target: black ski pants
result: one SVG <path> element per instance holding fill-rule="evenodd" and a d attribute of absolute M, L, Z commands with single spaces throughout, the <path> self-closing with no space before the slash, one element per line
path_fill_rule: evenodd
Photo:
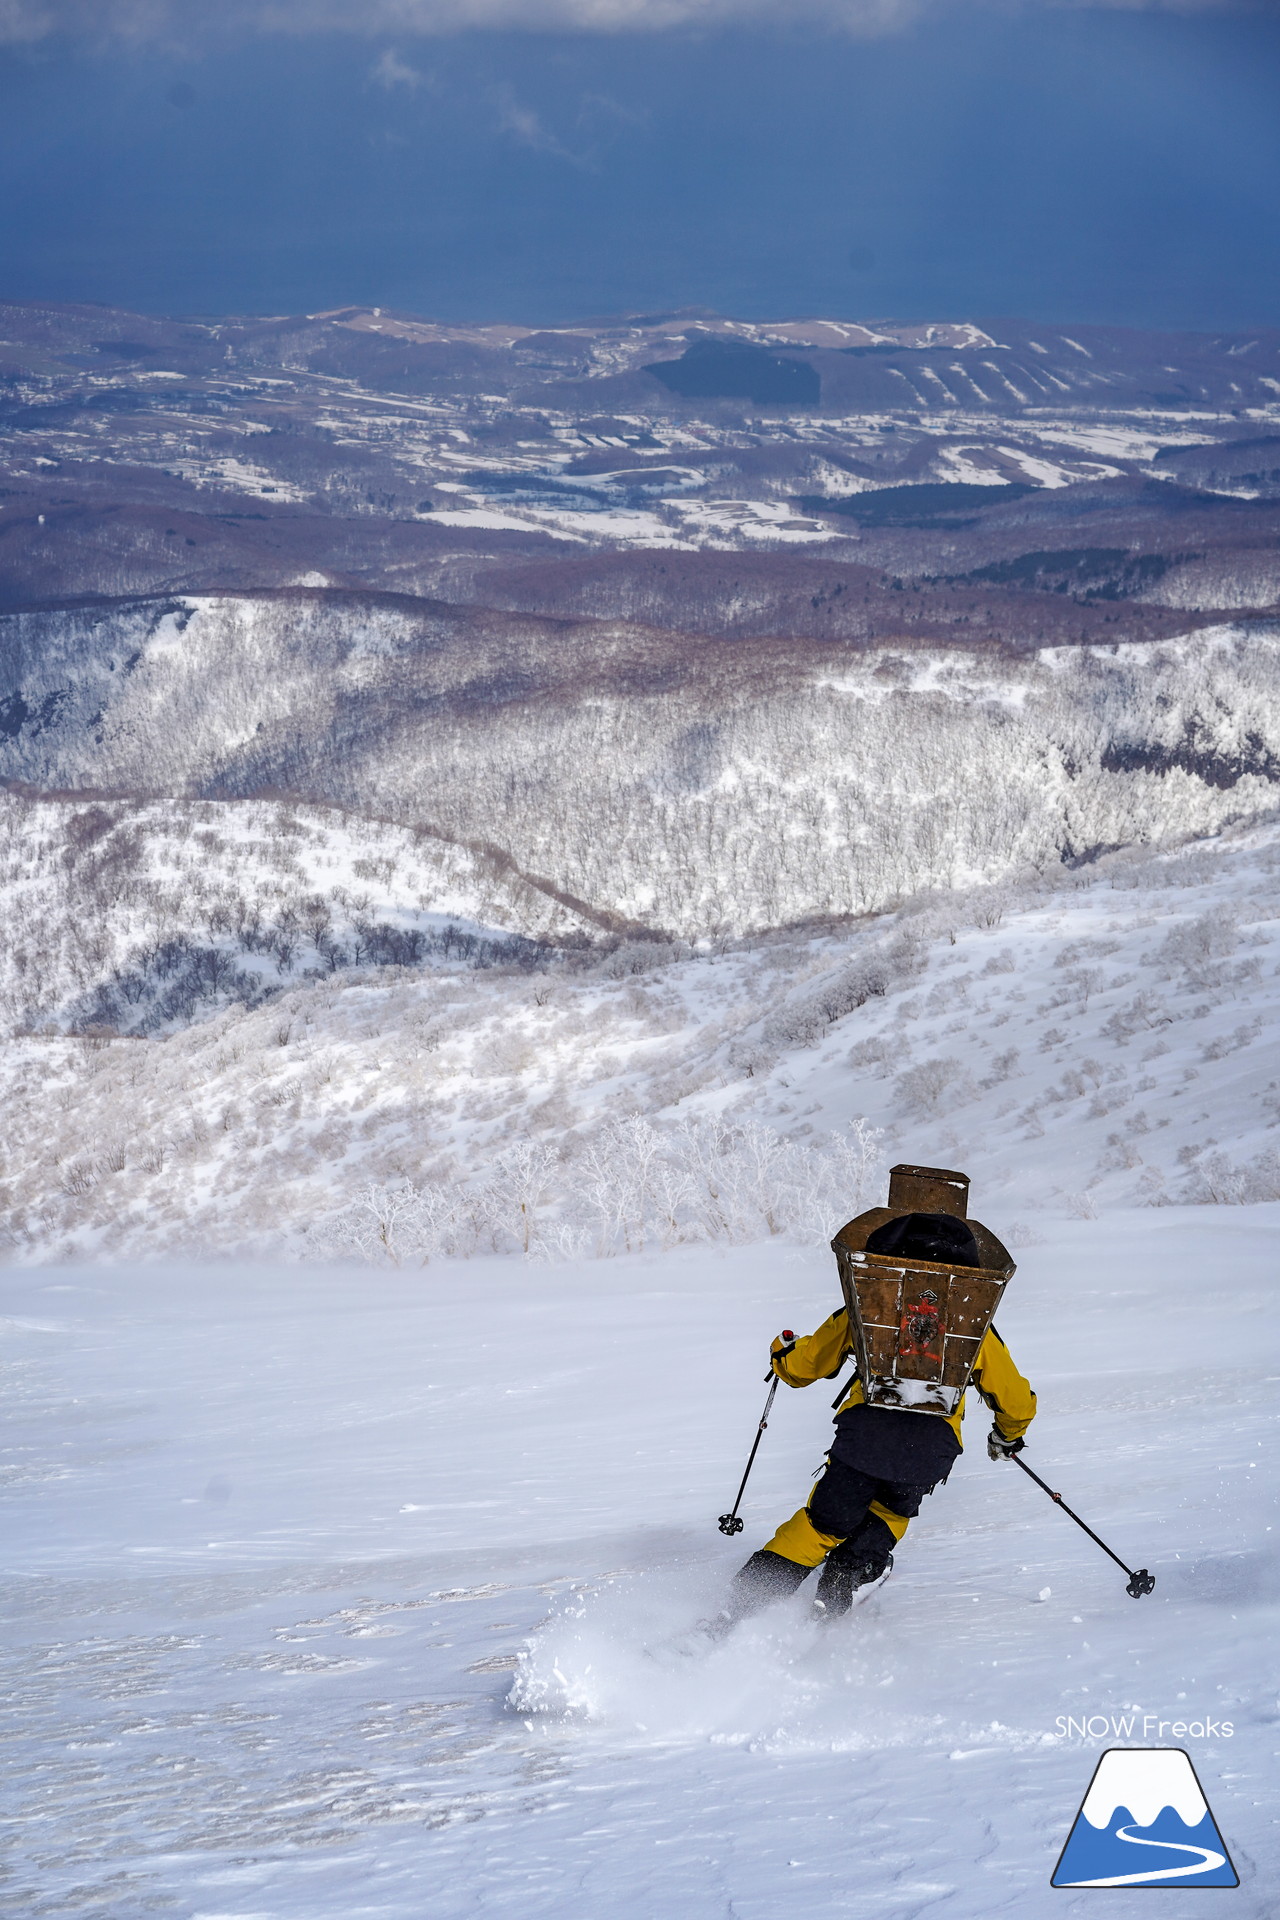
<path fill-rule="evenodd" d="M 764 1550 L 811 1569 L 831 1555 L 874 1565 L 877 1574 L 886 1564 L 895 1544 L 937 1481 L 917 1482 L 884 1480 L 842 1460 L 830 1459 L 807 1504 L 779 1528 Z"/>

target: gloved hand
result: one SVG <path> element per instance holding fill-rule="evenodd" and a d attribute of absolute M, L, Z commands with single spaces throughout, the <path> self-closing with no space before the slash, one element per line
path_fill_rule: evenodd
<path fill-rule="evenodd" d="M 992 1461 L 1007 1460 L 1024 1450 L 1026 1441 L 1022 1437 L 1012 1440 L 1006 1439 L 1000 1432 L 994 1423 L 987 1439 L 987 1452 Z"/>
<path fill-rule="evenodd" d="M 777 1362 L 791 1352 L 796 1344 L 798 1338 L 792 1330 L 786 1329 L 771 1342 L 771 1371 L 778 1373 Z"/>

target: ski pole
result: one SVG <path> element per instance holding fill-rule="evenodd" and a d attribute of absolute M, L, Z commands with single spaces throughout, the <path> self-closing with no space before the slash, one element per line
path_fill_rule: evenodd
<path fill-rule="evenodd" d="M 1129 1577 L 1126 1590 L 1134 1599 L 1152 1593 L 1156 1584 L 1155 1576 L 1145 1569 L 1131 1570 L 1097 1534 L 1066 1505 L 1061 1494 L 1052 1490 L 1015 1452 L 1009 1456 L 1092 1539 Z"/>
<path fill-rule="evenodd" d="M 779 1382 L 779 1376 L 771 1369 L 771 1382 L 762 1417 L 759 1423 L 732 1510 L 718 1518 L 718 1529 L 729 1537 L 741 1532 L 745 1524 L 737 1513 L 763 1434 L 767 1427 L 770 1412 Z M 794 1344 L 795 1337 L 788 1328 L 783 1334 L 784 1339 Z M 790 1351 L 789 1346 L 781 1351 Z"/>

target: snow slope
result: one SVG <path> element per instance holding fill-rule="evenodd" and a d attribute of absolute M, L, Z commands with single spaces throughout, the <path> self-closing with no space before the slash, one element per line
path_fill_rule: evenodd
<path fill-rule="evenodd" d="M 261 802 L 71 802 L 0 795 L 0 892 L 6 936 L 0 951 L 0 1021 L 9 1032 L 68 1030 L 139 1035 L 170 1031 L 229 1003 L 254 1004 L 294 983 L 309 983 L 372 960 L 399 965 L 468 958 L 492 964 L 542 940 L 569 940 L 599 923 L 529 882 L 495 851 L 458 845 L 438 834 L 323 808 Z"/>
<path fill-rule="evenodd" d="M 1280 828 L 1268 824 L 1163 855 L 1123 854 L 1011 888 L 925 897 L 893 914 L 697 950 L 650 942 L 537 951 L 531 960 L 477 969 L 437 953 L 415 968 L 350 967 L 321 979 L 295 978 L 258 1006 L 225 1004 L 156 1039 L 20 1035 L 0 1052 L 8 1140 L 0 1172 L 0 1215 L 11 1259 L 152 1257 L 162 1253 L 367 1253 L 414 1262 L 442 1250 L 604 1251 L 767 1232 L 758 1181 L 735 1216 L 710 1224 L 671 1161 L 672 1129 L 744 1169 L 734 1130 L 753 1129 L 751 1153 L 791 1153 L 779 1204 L 788 1235 L 807 1206 L 809 1235 L 821 1242 L 839 1223 L 839 1201 L 795 1157 L 822 1159 L 859 1119 L 880 1130 L 881 1156 L 964 1166 L 1033 1241 L 1039 1215 L 1078 1217 L 1119 1205 L 1280 1200 L 1280 1091 L 1273 1039 L 1280 1008 Z M 435 1218 L 375 1244 L 389 1196 L 434 1195 Z M 519 1182 L 494 1170 L 515 1151 L 535 1155 Z M 602 1239 L 600 1196 L 616 1206 Z"/>
<path fill-rule="evenodd" d="M 699 1663 L 644 1652 L 712 1604 L 732 1569 L 804 1496 L 829 1434 L 828 1394 L 786 1395 L 765 1439 L 737 1544 L 716 1532 L 760 1410 L 766 1341 L 781 1324 L 811 1326 L 834 1303 L 834 1264 L 823 1250 L 717 1249 L 533 1270 L 500 1260 L 437 1265 L 427 1275 L 177 1264 L 8 1272 L 3 1281 L 6 1394 L 6 1912 L 129 1920 L 148 1912 L 208 1920 L 450 1920 L 493 1915 L 569 1920 L 857 1915 L 867 1920 L 977 1920 L 1048 1912 L 1048 1878 L 1102 1746 L 1127 1743 L 1101 1724 L 1136 1715 L 1131 1743 L 1187 1746 L 1242 1878 L 1238 1914 L 1270 1915 L 1280 1864 L 1275 1805 L 1277 1562 L 1274 1479 L 1267 1471 L 1280 1354 L 1272 1305 L 1277 1208 L 1133 1211 L 1051 1226 L 1010 1287 L 1000 1325 L 1042 1398 L 1031 1459 L 1125 1555 L 1157 1572 L 1155 1595 L 1135 1604 L 1120 1574 L 1015 1468 L 986 1461 L 981 1407 L 969 1413 L 969 1450 L 911 1530 L 892 1580 L 869 1607 L 821 1635 L 796 1600 L 760 1617 Z M 1006 1233 L 1013 1195 L 995 1204 L 974 1164 L 982 1213 Z M 1207 1894 L 1183 1890 L 1180 1913 L 1218 1913 Z M 1087 1895 L 1055 1893 L 1054 1913 L 1091 1912 Z"/>

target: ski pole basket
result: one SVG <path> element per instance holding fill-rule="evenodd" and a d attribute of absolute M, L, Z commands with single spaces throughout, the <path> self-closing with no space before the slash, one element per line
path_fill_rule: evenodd
<path fill-rule="evenodd" d="M 902 1165 L 891 1169 L 888 1207 L 871 1209 L 843 1226 L 833 1242 L 865 1399 L 869 1405 L 948 1416 L 955 1414 L 980 1348 L 1015 1265 L 1005 1248 L 982 1223 L 967 1219 L 968 1176 L 951 1170 Z M 910 1212 L 947 1213 L 965 1219 L 977 1243 L 982 1265 L 974 1267 L 868 1252 L 865 1241 L 877 1227 Z"/>

